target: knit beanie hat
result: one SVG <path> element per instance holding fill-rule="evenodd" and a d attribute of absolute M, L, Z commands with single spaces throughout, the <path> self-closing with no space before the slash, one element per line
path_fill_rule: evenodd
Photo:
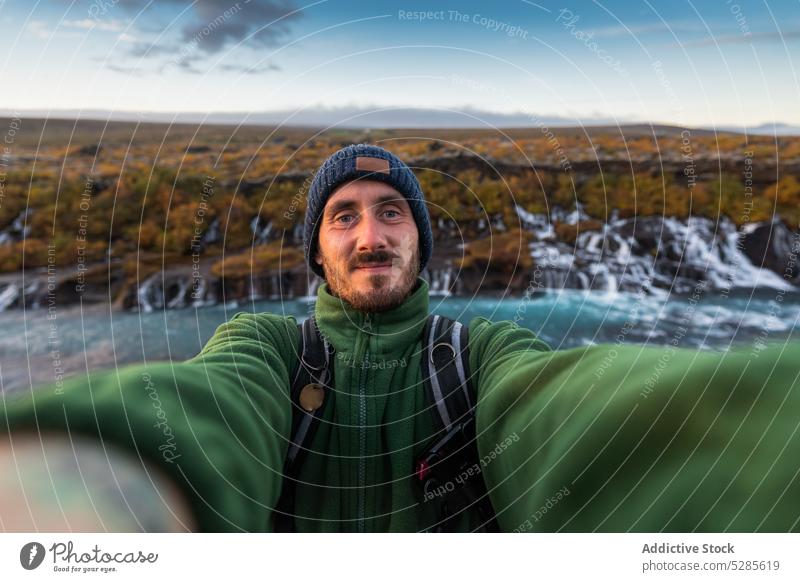
<path fill-rule="evenodd" d="M 349 145 L 333 154 L 323 164 L 317 172 L 309 189 L 304 230 L 304 250 L 307 263 L 316 274 L 324 279 L 324 270 L 314 259 L 317 251 L 319 228 L 325 206 L 331 194 L 339 185 L 357 178 L 375 180 L 389 184 L 404 196 L 408 202 L 419 233 L 420 270 L 424 269 L 432 253 L 433 239 L 429 214 L 420 185 L 412 170 L 395 155 L 380 147 L 366 144 Z"/>

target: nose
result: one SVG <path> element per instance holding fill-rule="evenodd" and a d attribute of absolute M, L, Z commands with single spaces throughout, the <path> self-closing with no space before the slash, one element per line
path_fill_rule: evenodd
<path fill-rule="evenodd" d="M 357 225 L 357 252 L 373 252 L 387 249 L 387 238 L 385 229 L 377 219 L 371 212 L 368 211 L 363 213 Z"/>

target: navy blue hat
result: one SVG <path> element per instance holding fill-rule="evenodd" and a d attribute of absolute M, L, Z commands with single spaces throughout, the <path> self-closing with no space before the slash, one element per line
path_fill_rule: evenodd
<path fill-rule="evenodd" d="M 348 181 L 358 178 L 376 180 L 389 184 L 404 196 L 408 202 L 419 232 L 420 270 L 424 269 L 431 255 L 433 247 L 433 238 L 429 214 L 419 182 L 411 169 L 395 155 L 380 147 L 366 144 L 349 145 L 333 154 L 323 164 L 317 172 L 309 189 L 304 231 L 304 249 L 306 261 L 314 272 L 324 279 L 324 270 L 314 260 L 318 243 L 319 225 L 326 204 L 332 192 L 339 186 Z"/>

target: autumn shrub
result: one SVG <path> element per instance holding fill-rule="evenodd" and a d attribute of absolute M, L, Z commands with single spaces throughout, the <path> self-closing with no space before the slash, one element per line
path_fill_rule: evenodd
<path fill-rule="evenodd" d="M 0 272 L 11 272 L 45 266 L 48 260 L 48 245 L 43 241 L 36 239 L 31 239 L 23 241 L 17 242 L 0 246 Z"/>
<path fill-rule="evenodd" d="M 554 228 L 556 236 L 559 240 L 570 244 L 574 244 L 579 234 L 583 232 L 602 230 L 604 222 L 596 220 L 583 220 L 574 224 L 562 223 L 555 223 Z"/>
<path fill-rule="evenodd" d="M 229 278 L 242 278 L 260 274 L 268 271 L 280 269 L 285 270 L 293 268 L 302 264 L 304 260 L 303 252 L 295 248 L 287 246 L 280 241 L 274 241 L 268 244 L 254 247 L 240 254 L 232 256 L 228 255 L 213 264 L 210 272 L 215 276 Z"/>
<path fill-rule="evenodd" d="M 464 269 L 492 270 L 504 273 L 510 273 L 517 269 L 532 269 L 533 263 L 528 246 L 532 241 L 533 237 L 531 233 L 517 228 L 504 233 L 498 234 L 471 242 L 465 246 L 464 255 L 460 262 L 460 267 Z"/>

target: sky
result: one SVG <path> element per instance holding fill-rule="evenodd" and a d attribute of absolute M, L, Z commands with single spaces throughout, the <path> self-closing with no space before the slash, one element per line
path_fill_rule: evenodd
<path fill-rule="evenodd" d="M 418 107 L 481 123 L 493 123 L 499 113 L 536 124 L 632 123 L 643 122 L 709 127 L 733 127 L 780 123 L 800 126 L 800 0 L 545 1 L 507 0 L 500 2 L 346 1 L 242 0 L 0 0 L 3 46 L 0 50 L 0 110 L 45 112 L 74 111 L 256 114 L 275 111 L 287 124 L 321 110 L 329 111 L 343 123 L 368 111 Z"/>

